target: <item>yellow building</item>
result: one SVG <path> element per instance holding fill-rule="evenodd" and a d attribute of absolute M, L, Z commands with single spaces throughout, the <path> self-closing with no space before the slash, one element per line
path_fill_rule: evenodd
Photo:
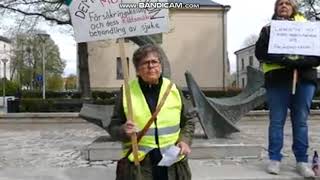
<path fill-rule="evenodd" d="M 171 79 L 181 87 L 186 87 L 184 72 L 188 70 L 192 73 L 199 85 L 204 90 L 220 90 L 226 88 L 226 77 L 229 73 L 227 53 L 227 13 L 231 6 L 225 6 L 214 2 L 210 0 L 170 0 L 173 1 L 187 3 L 199 4 L 201 8 L 181 9 L 170 9 L 170 32 L 163 33 L 160 44 L 167 56 L 170 64 L 171 74 Z M 88 43 L 90 80 L 92 90 L 118 90 L 123 83 L 121 71 L 120 55 L 118 45 L 115 41 L 106 41 L 92 42 Z M 135 78 L 135 72 L 134 67 L 131 61 L 134 50 L 139 47 L 132 42 L 125 42 L 127 58 L 129 61 L 129 74 L 131 78 Z"/>

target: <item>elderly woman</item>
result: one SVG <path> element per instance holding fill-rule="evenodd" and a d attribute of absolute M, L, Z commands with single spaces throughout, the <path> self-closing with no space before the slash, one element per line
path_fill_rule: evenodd
<path fill-rule="evenodd" d="M 139 158 L 143 180 L 191 180 L 191 174 L 187 159 L 187 155 L 191 152 L 190 147 L 194 131 L 194 123 L 189 116 L 185 113 L 183 100 L 183 96 L 174 83 L 164 103 L 155 120 L 152 124 L 145 135 L 143 136 L 138 144 L 139 148 Z M 122 89 L 115 107 L 111 122 L 107 129 L 111 136 L 115 139 L 123 142 L 123 152 L 124 157 L 118 162 L 117 171 L 117 180 L 122 180 L 135 179 L 136 170 L 133 161 L 133 155 L 127 153 L 130 146 L 130 134 L 136 133 L 136 129 L 141 130 L 147 123 L 164 95 L 164 93 L 171 82 L 169 79 L 162 77 L 162 59 L 160 50 L 157 46 L 151 45 L 145 45 L 136 50 L 133 55 L 133 63 L 136 70 L 137 78 L 129 82 L 129 86 L 131 94 L 133 107 L 133 120 L 128 119 L 128 108 L 126 103 L 124 90 Z M 173 146 L 180 148 L 180 155 L 177 161 L 168 167 L 157 165 L 163 156 L 163 152 Z"/>
<path fill-rule="evenodd" d="M 312 100 L 316 87 L 317 72 L 315 67 L 320 64 L 320 57 L 312 56 L 277 54 L 272 54 L 268 53 L 268 49 L 270 33 L 270 24 L 262 28 L 259 39 L 256 43 L 256 49 L 255 54 L 257 58 L 262 64 L 263 69 L 265 76 L 265 82 L 267 101 L 269 106 L 270 112 L 269 116 L 270 120 L 269 129 L 269 141 L 268 152 L 270 161 L 266 171 L 272 174 L 278 174 L 280 170 L 280 162 L 282 158 L 281 151 L 283 144 L 283 133 L 288 107 L 290 110 L 293 133 L 293 142 L 292 149 L 296 159 L 297 164 L 296 166 L 298 173 L 305 177 L 310 177 L 314 176 L 313 171 L 309 168 L 307 151 L 308 149 L 308 128 L 307 121 Z M 297 3 L 293 0 L 276 0 L 274 8 L 274 14 L 272 17 L 273 20 L 293 21 L 306 21 L 304 17 L 298 12 Z M 292 95 L 293 77 L 294 71 L 297 71 L 298 76 L 296 86 L 296 92 Z"/>

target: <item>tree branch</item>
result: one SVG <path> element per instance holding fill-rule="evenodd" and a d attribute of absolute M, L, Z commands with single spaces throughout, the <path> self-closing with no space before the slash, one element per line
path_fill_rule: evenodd
<path fill-rule="evenodd" d="M 30 12 L 26 12 L 22 10 L 3 5 L 4 4 L 0 4 L 0 10 L 1 8 L 5 9 L 15 12 L 20 13 L 27 16 L 38 16 L 44 18 L 45 20 L 52 21 L 56 22 L 58 25 L 71 25 L 71 21 L 70 19 L 65 21 L 57 19 L 53 17 L 49 17 L 44 14 L 40 13 Z"/>

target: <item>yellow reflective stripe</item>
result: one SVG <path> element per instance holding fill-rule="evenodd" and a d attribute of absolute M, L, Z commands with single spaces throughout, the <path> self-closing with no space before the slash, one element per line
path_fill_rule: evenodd
<path fill-rule="evenodd" d="M 139 147 L 148 147 L 152 149 L 154 148 L 158 148 L 159 147 L 155 144 L 152 146 L 144 144 L 139 143 L 138 146 Z M 131 144 L 123 144 L 123 148 L 127 149 L 131 148 Z M 153 136 L 145 136 L 142 138 L 149 138 L 154 140 L 155 137 Z M 140 151 L 140 148 L 139 149 Z"/>
<path fill-rule="evenodd" d="M 180 131 L 180 129 L 178 132 L 167 135 L 159 136 L 159 147 L 162 148 L 167 146 L 174 145 L 178 140 L 179 135 Z M 155 141 L 155 136 L 143 136 L 141 140 L 138 145 L 139 147 L 142 146 L 153 148 L 158 148 L 158 145 L 154 143 Z M 123 144 L 123 148 L 126 149 L 130 148 L 131 146 L 131 144 Z M 174 139 L 174 143 L 172 143 L 172 139 Z"/>
<path fill-rule="evenodd" d="M 163 138 L 165 139 L 160 141 L 162 142 L 167 142 L 164 140 L 169 137 L 167 136 L 174 135 L 174 136 L 178 133 L 179 135 L 180 130 L 180 126 L 175 126 L 171 127 L 158 129 L 158 132 L 159 140 Z M 144 136 L 143 135 L 143 139 L 144 141 L 153 142 L 155 139 L 155 130 L 153 127 L 151 130 L 150 128 Z M 131 147 L 131 143 L 129 142 L 127 143 L 122 143 L 122 147 L 126 149 Z M 140 140 L 139 144 L 142 144 Z M 157 147 L 156 143 L 155 145 L 154 143 L 155 147 Z M 161 144 L 160 145 L 161 147 Z"/>
<path fill-rule="evenodd" d="M 180 129 L 180 125 L 178 125 L 170 127 L 158 128 L 158 136 L 170 134 L 178 132 Z M 155 130 L 157 129 L 153 128 L 149 128 L 145 135 L 155 135 Z"/>
<path fill-rule="evenodd" d="M 138 146 L 139 150 L 138 153 L 139 157 L 139 161 L 143 160 L 147 153 L 156 148 L 152 148 L 145 146 Z M 162 155 L 167 149 L 168 149 L 172 146 L 175 146 L 173 145 L 168 145 L 168 146 L 160 148 L 160 151 Z M 128 157 L 129 160 L 131 161 L 135 160 L 132 158 L 134 158 L 132 152 Z M 178 162 L 184 158 L 186 156 L 182 155 L 179 155 L 179 160 L 176 162 Z M 124 155 L 125 155 L 127 151 L 124 151 Z"/>
<path fill-rule="evenodd" d="M 145 158 L 146 154 L 144 151 L 140 151 L 139 149 L 138 154 L 138 160 L 141 161 Z M 128 158 L 132 163 L 134 160 L 133 153 L 131 153 L 128 157 Z M 126 152 L 124 152 L 123 155 L 124 157 L 126 154 Z"/>
<path fill-rule="evenodd" d="M 147 153 L 156 148 L 159 148 L 156 146 L 157 147 L 152 147 L 141 145 L 138 146 L 139 150 L 140 151 L 144 151 L 142 152 Z M 168 146 L 161 147 L 160 150 L 165 150 L 174 145 L 166 145 Z"/>
<path fill-rule="evenodd" d="M 276 64 L 268 64 L 270 63 L 266 64 L 268 63 L 263 63 L 262 66 L 263 72 L 266 73 L 270 71 L 278 69 L 284 68 L 286 67 Z"/>
<path fill-rule="evenodd" d="M 159 144 L 160 148 L 165 146 L 172 145 L 176 143 L 179 137 L 180 130 L 175 133 L 170 134 L 166 135 L 158 136 L 159 140 Z M 158 147 L 156 143 L 155 142 L 155 136 L 144 136 L 139 143 L 139 145 L 141 145 L 153 147 Z"/>
<path fill-rule="evenodd" d="M 174 144 L 178 141 L 179 137 L 180 130 L 177 132 L 172 134 L 164 135 L 159 137 L 160 145 L 160 147 L 166 146 Z"/>

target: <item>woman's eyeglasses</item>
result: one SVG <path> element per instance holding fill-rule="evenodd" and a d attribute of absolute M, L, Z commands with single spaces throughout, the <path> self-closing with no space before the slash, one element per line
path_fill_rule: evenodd
<path fill-rule="evenodd" d="M 139 66 L 142 67 L 146 67 L 144 68 L 149 67 L 151 66 L 152 67 L 156 67 L 160 65 L 160 61 L 158 60 L 148 60 L 150 61 L 145 61 L 140 64 Z"/>

